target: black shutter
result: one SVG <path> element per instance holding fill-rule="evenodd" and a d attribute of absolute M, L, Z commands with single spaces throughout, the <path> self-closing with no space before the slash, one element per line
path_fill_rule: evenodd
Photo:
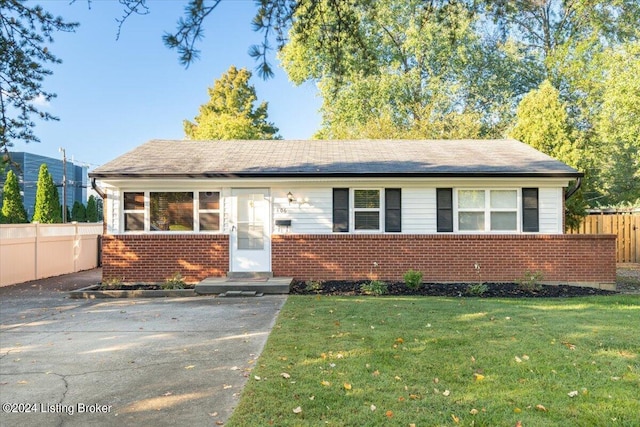
<path fill-rule="evenodd" d="M 401 232 L 401 189 L 398 188 L 394 189 L 389 188 L 385 190 L 385 232 Z"/>
<path fill-rule="evenodd" d="M 437 188 L 437 232 L 453 232 L 453 211 L 452 188 Z"/>
<path fill-rule="evenodd" d="M 349 188 L 333 188 L 333 232 L 349 232 Z"/>
<path fill-rule="evenodd" d="M 538 196 L 538 188 L 522 188 L 522 201 L 523 221 L 522 228 L 524 232 L 539 232 L 539 219 Z"/>

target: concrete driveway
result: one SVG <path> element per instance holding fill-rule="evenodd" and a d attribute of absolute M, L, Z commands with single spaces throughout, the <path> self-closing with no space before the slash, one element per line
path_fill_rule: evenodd
<path fill-rule="evenodd" d="M 286 296 L 276 295 L 248 298 L 218 298 L 206 296 L 187 298 L 71 300 L 65 291 L 100 282 L 100 269 L 0 288 L 0 426 L 107 426 L 116 425 L 191 426 L 222 425 L 235 407 L 242 389 L 264 345 Z"/>

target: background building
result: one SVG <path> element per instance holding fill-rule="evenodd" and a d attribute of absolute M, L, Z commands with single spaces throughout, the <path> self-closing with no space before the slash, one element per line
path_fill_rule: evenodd
<path fill-rule="evenodd" d="M 29 221 L 33 215 L 36 195 L 36 187 L 40 166 L 46 164 L 55 184 L 57 186 L 61 203 L 63 199 L 63 163 L 62 159 L 57 159 L 29 153 L 25 152 L 11 152 L 10 154 L 13 164 L 11 168 L 18 177 L 21 193 Z M 67 159 L 66 164 L 66 179 L 67 183 L 66 206 L 71 210 L 76 200 L 85 205 L 87 204 L 87 188 L 88 182 L 86 166 L 75 165 L 72 160 Z M 0 172 L 0 192 L 4 184 L 6 175 Z"/>

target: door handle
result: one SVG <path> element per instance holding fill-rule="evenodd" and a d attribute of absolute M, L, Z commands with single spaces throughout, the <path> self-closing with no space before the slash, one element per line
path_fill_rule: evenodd
<path fill-rule="evenodd" d="M 236 231 L 236 227 L 234 224 L 231 229 L 232 232 L 235 232 Z"/>

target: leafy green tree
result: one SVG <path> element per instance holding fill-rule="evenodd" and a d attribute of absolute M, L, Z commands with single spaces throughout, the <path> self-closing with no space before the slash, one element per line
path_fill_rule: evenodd
<path fill-rule="evenodd" d="M 566 105 L 561 102 L 559 91 L 546 79 L 538 89 L 533 90 L 522 99 L 517 109 L 517 121 L 510 133 L 511 136 L 583 172 L 587 166 L 585 159 L 580 156 L 581 152 L 572 138 L 573 131 L 570 123 Z M 566 226 L 570 228 L 577 226 L 586 214 L 586 203 L 584 199 L 584 193 L 589 191 L 591 180 L 587 177 L 581 190 L 573 195 L 566 203 Z"/>
<path fill-rule="evenodd" d="M 80 202 L 77 199 L 73 204 L 70 218 L 74 221 L 79 222 L 86 222 L 87 220 L 86 209 L 84 205 Z"/>
<path fill-rule="evenodd" d="M 62 62 L 49 51 L 49 46 L 53 41 L 53 35 L 60 31 L 68 32 L 74 30 L 78 24 L 64 22 L 62 18 L 53 16 L 39 5 L 27 3 L 21 0 L 0 0 L 0 150 L 6 154 L 14 141 L 20 140 L 26 142 L 40 141 L 34 133 L 35 124 L 31 118 L 35 116 L 43 120 L 57 120 L 56 117 L 38 107 L 38 101 L 48 101 L 55 97 L 54 93 L 46 91 L 42 84 L 43 79 L 52 73 L 46 67 L 51 64 L 56 64 Z"/>
<path fill-rule="evenodd" d="M 215 81 L 214 86 L 208 89 L 210 100 L 201 106 L 193 123 L 185 119 L 184 126 L 186 137 L 193 140 L 266 139 L 279 139 L 277 126 L 267 120 L 268 102 L 263 102 L 256 107 L 257 98 L 254 86 L 248 84 L 252 74 L 245 69 L 238 70 L 235 66 L 231 66 L 228 71 Z"/>
<path fill-rule="evenodd" d="M 26 210 L 25 209 L 19 187 L 18 178 L 12 170 L 9 170 L 6 179 L 3 190 L 3 200 L 1 212 L 2 216 L 0 222 L 5 223 L 28 223 Z"/>
<path fill-rule="evenodd" d="M 602 82 L 602 103 L 595 122 L 596 137 L 601 148 L 598 164 L 600 171 L 602 197 L 598 202 L 603 205 L 622 204 L 640 205 L 640 42 L 636 41 L 610 53 L 607 57 L 606 75 Z"/>
<path fill-rule="evenodd" d="M 88 199 L 86 210 L 86 218 L 87 222 L 98 222 L 98 214 L 97 205 L 95 197 L 92 194 Z"/>
<path fill-rule="evenodd" d="M 52 177 L 49 172 L 46 164 L 42 164 L 39 170 L 36 192 L 36 196 L 34 209 L 33 222 L 46 223 L 59 223 L 62 221 L 61 214 L 61 206 L 58 191 L 55 185 Z"/>

